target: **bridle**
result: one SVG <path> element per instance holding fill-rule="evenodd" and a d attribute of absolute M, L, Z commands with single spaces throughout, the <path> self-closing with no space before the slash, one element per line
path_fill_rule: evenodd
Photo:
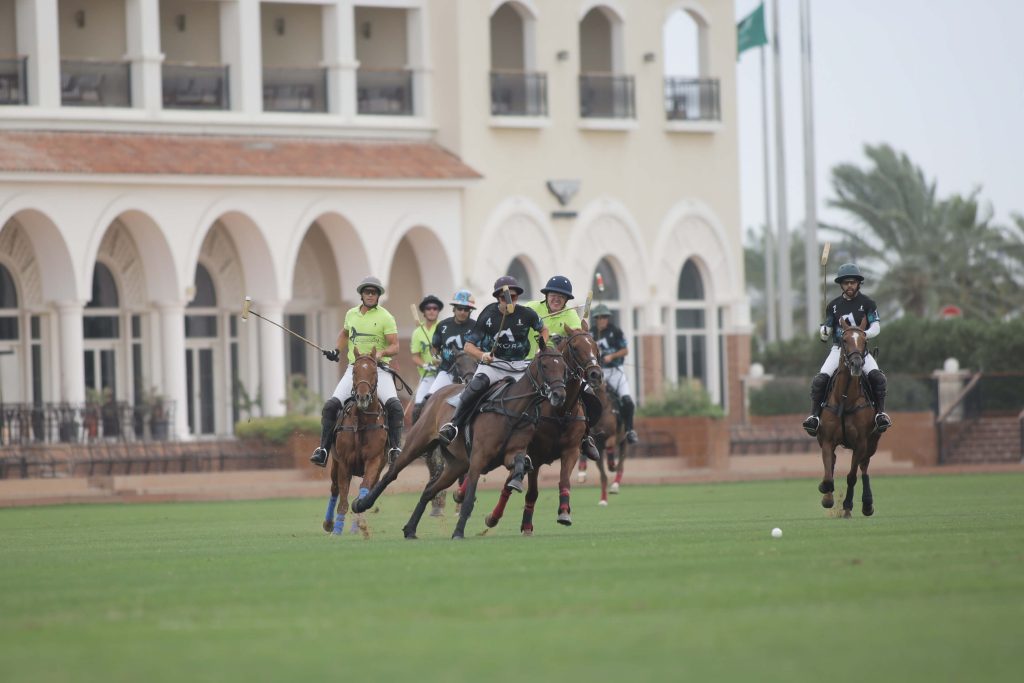
<path fill-rule="evenodd" d="M 557 365 L 562 361 L 562 354 L 553 350 L 543 349 L 538 351 L 536 355 L 537 363 L 537 371 L 540 375 L 540 379 L 535 378 L 533 373 L 528 369 L 526 374 L 536 394 L 549 401 L 554 391 L 560 390 L 564 393 L 566 388 L 565 371 L 563 370 L 557 379 L 549 378 L 545 365 L 544 358 L 549 359 Z"/>
<path fill-rule="evenodd" d="M 365 379 L 361 379 L 353 383 L 352 396 L 361 410 L 366 410 L 370 405 L 359 405 L 360 401 L 359 395 L 357 389 L 364 384 L 368 387 L 367 402 L 369 404 L 371 398 L 376 396 L 378 377 L 376 370 L 378 366 L 376 359 L 373 356 L 367 355 L 357 357 L 353 363 L 353 379 L 355 379 L 356 367 L 361 361 L 366 361 L 373 364 L 373 375 L 372 382 Z"/>
<path fill-rule="evenodd" d="M 595 355 L 591 353 L 588 358 L 581 359 L 580 355 L 577 351 L 572 342 L 578 337 L 584 336 L 592 338 L 588 332 L 584 331 L 578 331 L 573 333 L 565 340 L 566 348 L 575 367 L 570 367 L 569 372 L 573 379 L 583 380 L 588 370 L 592 368 L 597 368 L 599 372 L 598 374 L 603 378 L 599 361 Z"/>
<path fill-rule="evenodd" d="M 852 370 L 852 360 L 859 357 L 861 366 L 863 367 L 865 351 L 856 348 L 852 351 L 847 349 L 846 338 L 847 333 L 852 331 L 855 333 L 863 333 L 862 329 L 858 327 L 849 327 L 842 331 L 841 336 L 843 359 L 845 365 Z"/>

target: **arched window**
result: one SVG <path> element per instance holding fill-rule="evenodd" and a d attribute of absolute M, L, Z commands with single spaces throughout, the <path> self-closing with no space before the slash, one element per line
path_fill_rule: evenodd
<path fill-rule="evenodd" d="M 0 340 L 17 340 L 19 336 L 19 320 L 17 315 L 18 301 L 17 289 L 13 278 L 8 270 L 4 265 L 0 263 Z"/>
<path fill-rule="evenodd" d="M 526 266 L 520 258 L 514 258 L 508 268 L 508 274 L 515 278 L 523 289 L 525 298 L 532 298 L 535 294 Z"/>
<path fill-rule="evenodd" d="M 711 73 L 708 61 L 709 30 L 707 20 L 694 9 L 679 9 L 671 14 L 663 26 L 664 83 L 666 116 L 670 120 L 720 120 L 718 80 L 709 77 Z"/>
<path fill-rule="evenodd" d="M 584 118 L 633 118 L 635 114 L 634 77 L 625 74 L 624 39 L 624 29 L 622 19 L 608 7 L 597 6 L 588 11 L 579 24 L 580 86 L 580 116 Z"/>
<path fill-rule="evenodd" d="M 491 68 L 491 113 L 496 116 L 547 116 L 546 74 L 534 71 L 534 17 L 522 4 L 515 2 L 505 2 L 490 17 Z"/>
<path fill-rule="evenodd" d="M 110 269 L 103 262 L 95 262 L 90 301 L 86 305 L 83 320 L 83 334 L 86 339 L 116 339 L 120 337 L 119 303 L 120 299 L 117 283 Z"/>
<path fill-rule="evenodd" d="M 216 374 L 215 359 L 218 346 L 218 317 L 216 288 L 208 270 L 203 264 L 197 263 L 194 281 L 196 295 L 188 305 L 185 318 L 186 350 L 186 378 L 188 422 L 190 431 L 193 435 L 214 434 L 216 427 L 215 384 Z"/>
<path fill-rule="evenodd" d="M 611 322 L 621 328 L 622 324 L 620 311 L 621 305 L 621 297 L 618 279 L 610 261 L 603 257 L 596 267 L 591 286 L 595 303 L 603 303 L 608 306 L 612 313 Z"/>
<path fill-rule="evenodd" d="M 109 268 L 101 262 L 95 263 L 91 300 L 87 303 L 86 308 L 117 308 L 119 304 L 119 296 L 116 282 Z"/>
<path fill-rule="evenodd" d="M 189 311 L 185 320 L 186 338 L 213 338 L 217 336 L 218 324 L 216 310 L 217 302 L 216 291 L 211 277 L 206 267 L 201 264 L 197 264 L 195 278 L 196 295 L 187 307 Z"/>
<path fill-rule="evenodd" d="M 693 260 L 687 260 L 680 273 L 677 285 L 677 301 L 675 313 L 676 357 L 676 377 L 679 384 L 688 378 L 698 380 L 707 389 L 707 330 L 705 290 L 701 273 Z"/>

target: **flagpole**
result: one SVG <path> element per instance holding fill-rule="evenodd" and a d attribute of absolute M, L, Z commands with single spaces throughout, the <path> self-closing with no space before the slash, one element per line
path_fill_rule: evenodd
<path fill-rule="evenodd" d="M 775 0 L 772 4 L 772 34 L 774 85 L 774 97 L 776 140 L 776 182 L 778 223 L 777 228 L 778 236 L 777 251 L 778 255 L 779 337 L 784 341 L 791 339 L 793 335 L 791 276 L 787 209 L 784 129 L 782 95 L 782 74 L 778 10 L 779 0 Z"/>
<path fill-rule="evenodd" d="M 809 0 L 801 0 L 800 9 L 802 68 L 804 157 L 805 205 L 805 291 L 807 310 L 806 330 L 808 334 L 813 334 L 817 329 L 819 323 L 815 309 L 818 298 L 817 281 L 819 273 L 817 228 L 814 129 L 813 102 L 813 78 L 811 44 L 811 30 Z"/>
<path fill-rule="evenodd" d="M 767 84 L 765 48 L 762 44 L 760 51 L 761 83 L 762 126 L 765 208 L 764 243 L 766 317 L 766 330 L 768 342 L 772 343 L 778 340 L 777 324 L 775 282 L 775 270 L 771 215 L 769 137 Z"/>

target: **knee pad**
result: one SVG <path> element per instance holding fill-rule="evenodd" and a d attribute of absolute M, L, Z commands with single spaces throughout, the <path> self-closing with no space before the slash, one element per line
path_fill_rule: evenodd
<path fill-rule="evenodd" d="M 322 411 L 322 419 L 333 421 L 336 420 L 342 409 L 342 405 L 339 399 L 333 396 L 325 402 Z"/>
<path fill-rule="evenodd" d="M 883 372 L 877 369 L 871 372 L 868 376 L 868 378 L 876 392 L 880 393 L 884 393 L 887 383 L 887 379 Z"/>
<path fill-rule="evenodd" d="M 812 393 L 822 391 L 824 391 L 829 381 L 829 376 L 823 373 L 819 373 L 812 379 L 811 388 Z"/>
<path fill-rule="evenodd" d="M 481 374 L 475 374 L 468 384 L 468 389 L 477 392 L 483 391 L 490 385 L 490 381 L 487 375 Z"/>
<path fill-rule="evenodd" d="M 620 398 L 620 403 L 622 407 L 628 409 L 634 407 L 634 403 L 631 396 L 627 396 Z"/>
<path fill-rule="evenodd" d="M 385 410 L 390 418 L 396 415 L 404 415 L 404 410 L 401 401 L 397 398 L 390 398 L 385 405 Z"/>

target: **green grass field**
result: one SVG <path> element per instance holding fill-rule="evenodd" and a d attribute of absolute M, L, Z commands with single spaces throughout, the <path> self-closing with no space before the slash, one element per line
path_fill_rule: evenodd
<path fill-rule="evenodd" d="M 542 492 L 533 539 L 518 535 L 521 497 L 514 498 L 500 528 L 476 537 L 497 493 L 483 491 L 465 542 L 447 540 L 454 520 L 424 518 L 419 541 L 404 541 L 400 530 L 415 500 L 409 495 L 383 497 L 381 513 L 369 515 L 373 539 L 327 537 L 319 527 L 325 500 L 74 506 L 0 510 L 0 681 L 302 680 L 307 681 L 610 681 L 725 680 L 904 681 L 1013 680 L 1024 662 L 1024 475 L 874 477 L 876 517 L 842 520 L 826 514 L 812 480 L 661 487 L 625 487 L 609 508 L 597 508 L 594 488 L 575 488 L 572 528 L 555 525 L 556 492 Z M 769 537 L 773 525 L 785 530 L 781 540 Z"/>

